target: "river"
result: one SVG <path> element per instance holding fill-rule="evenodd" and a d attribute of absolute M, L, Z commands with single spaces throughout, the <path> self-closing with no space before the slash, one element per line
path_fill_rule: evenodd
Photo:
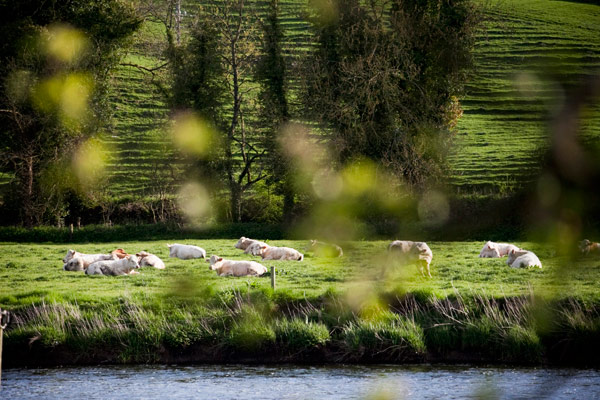
<path fill-rule="evenodd" d="M 565 369 L 421 365 L 408 366 L 388 365 L 364 366 L 343 365 L 329 366 L 300 366 L 294 365 L 276 366 L 216 365 L 184 366 L 114 366 L 43 369 L 9 369 L 3 371 L 0 399 L 167 399 L 378 399 L 382 400 L 399 399 L 600 399 L 600 371 L 592 369 Z"/>

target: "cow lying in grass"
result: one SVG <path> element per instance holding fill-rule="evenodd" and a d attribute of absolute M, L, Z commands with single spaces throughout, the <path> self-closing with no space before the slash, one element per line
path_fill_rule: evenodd
<path fill-rule="evenodd" d="M 114 260 L 103 260 L 92 263 L 86 270 L 86 274 L 91 275 L 112 275 L 114 276 L 132 274 L 134 269 L 138 269 L 140 267 L 137 256 L 133 255 L 130 255 L 122 259 Z"/>
<path fill-rule="evenodd" d="M 113 255 L 113 259 L 120 259 L 125 258 L 131 254 L 126 253 L 123 249 L 119 248 L 114 250 L 110 253 Z"/>
<path fill-rule="evenodd" d="M 67 253 L 63 260 L 64 265 L 62 269 L 69 271 L 81 271 L 87 269 L 89 265 L 97 261 L 104 260 L 113 260 L 117 259 L 117 255 L 112 252 L 108 254 L 86 254 L 78 252 L 74 250 L 70 249 Z M 114 251 L 121 250 L 122 249 L 118 249 Z"/>
<path fill-rule="evenodd" d="M 518 247 L 511 244 L 503 243 L 496 243 L 489 241 L 483 246 L 479 256 L 481 258 L 500 258 L 508 255 L 511 250 L 519 251 Z"/>
<path fill-rule="evenodd" d="M 174 257 L 185 260 L 190 259 L 201 258 L 206 259 L 206 251 L 200 247 L 192 245 L 176 244 L 166 244 L 169 249 L 169 257 Z"/>
<path fill-rule="evenodd" d="M 292 248 L 286 247 L 277 247 L 264 245 L 259 247 L 258 255 L 260 255 L 263 260 L 292 260 L 303 261 L 303 254 Z"/>
<path fill-rule="evenodd" d="M 165 269 L 165 265 L 163 261 L 157 256 L 152 254 L 145 251 L 140 252 L 135 255 L 139 258 L 140 267 L 149 266 L 159 269 Z"/>
<path fill-rule="evenodd" d="M 541 260 L 536 256 L 533 252 L 525 250 L 511 250 L 508 256 L 507 263 L 510 267 L 515 268 L 522 268 L 537 267 L 542 268 Z"/>
<path fill-rule="evenodd" d="M 209 269 L 216 271 L 217 275 L 222 276 L 259 276 L 267 272 L 267 268 L 261 264 L 253 261 L 246 261 L 224 260 L 223 258 L 216 255 L 212 255 L 209 260 L 206 261 L 210 263 Z"/>
<path fill-rule="evenodd" d="M 592 242 L 591 242 L 587 239 L 585 239 L 580 242 L 579 241 L 579 246 L 578 246 L 581 253 L 586 255 L 590 253 L 596 253 L 600 252 L 600 243 Z"/>
<path fill-rule="evenodd" d="M 323 257 L 343 257 L 343 251 L 341 247 L 337 245 L 323 242 L 315 240 L 310 240 L 309 244 L 306 249 L 308 251 L 312 251 L 316 256 Z"/>
<path fill-rule="evenodd" d="M 66 262 L 63 266 L 63 270 L 68 271 L 84 271 L 87 267 L 84 263 L 84 259 L 82 258 L 72 258 Z"/>
<path fill-rule="evenodd" d="M 243 249 L 246 254 L 256 255 L 260 255 L 260 248 L 263 246 L 269 246 L 264 242 L 244 237 L 241 237 L 238 242 L 233 246 L 239 249 Z"/>
<path fill-rule="evenodd" d="M 390 253 L 397 254 L 400 262 L 404 264 L 416 264 L 423 276 L 425 276 L 424 269 L 428 276 L 431 277 L 430 269 L 430 265 L 433 255 L 431 250 L 426 243 L 422 242 L 404 241 L 396 240 L 388 245 L 388 250 Z"/>

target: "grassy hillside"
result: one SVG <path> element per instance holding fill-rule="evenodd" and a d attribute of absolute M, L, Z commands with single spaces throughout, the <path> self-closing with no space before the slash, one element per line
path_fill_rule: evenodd
<path fill-rule="evenodd" d="M 479 35 L 475 51 L 477 70 L 474 79 L 467 85 L 467 95 L 461 102 L 465 112 L 459 124 L 459 133 L 451 157 L 451 185 L 462 193 L 505 193 L 515 188 L 523 174 L 531 172 L 539 148 L 544 145 L 547 134 L 548 119 L 560 103 L 565 90 L 577 84 L 581 78 L 600 71 L 600 6 L 586 2 L 534 0 L 510 0 L 482 1 L 487 11 L 486 30 Z M 114 111 L 114 124 L 105 141 L 113 151 L 110 166 L 110 194 L 118 196 L 149 196 L 161 184 L 158 172 L 184 165 L 173 161 L 174 153 L 165 125 L 168 121 L 168 109 L 163 95 L 155 83 L 160 82 L 164 69 L 151 73 L 125 64 L 117 70 L 113 80 L 112 102 Z M 285 50 L 291 66 L 308 50 L 309 34 L 308 25 L 301 17 L 306 2 L 298 0 L 282 0 L 281 5 L 281 19 L 285 34 Z M 136 36 L 132 47 L 123 62 L 153 68 L 163 64 L 164 26 L 149 21 Z M 582 129 L 583 136 L 597 140 L 600 136 L 600 104 L 589 107 Z M 184 1 L 184 11 L 189 10 L 186 21 L 190 22 L 198 0 Z M 256 2 L 257 14 L 263 15 L 265 3 Z M 7 181 L 8 175 L 0 176 L 0 183 Z M 292 110 L 297 106 L 292 99 Z M 297 86 L 291 81 L 291 89 Z"/>
<path fill-rule="evenodd" d="M 600 6 L 567 1 L 525 0 L 506 0 L 489 3 L 486 31 L 480 35 L 475 50 L 477 71 L 475 78 L 467 87 L 467 96 L 462 102 L 465 113 L 460 123 L 457 146 L 451 159 L 455 170 L 451 183 L 462 191 L 504 191 L 512 189 L 521 176 L 530 172 L 534 165 L 536 151 L 546 142 L 549 119 L 563 99 L 564 91 L 578 84 L 579 80 L 593 73 L 600 74 Z M 597 102 L 589 111 L 581 130 L 583 137 L 600 139 L 600 103 Z"/>
<path fill-rule="evenodd" d="M 523 174 L 531 172 L 539 149 L 546 140 L 548 119 L 562 98 L 563 91 L 576 84 L 581 78 L 600 70 L 600 6 L 568 1 L 524 0 L 485 1 L 487 13 L 486 30 L 479 35 L 476 48 L 476 75 L 467 88 L 467 97 L 462 100 L 465 113 L 459 125 L 459 132 L 451 159 L 451 183 L 461 193 L 504 193 L 515 188 Z M 112 168 L 114 192 L 118 194 L 148 193 L 147 185 L 153 178 L 152 166 L 166 154 L 170 154 L 168 137 L 164 133 L 164 125 L 167 120 L 167 110 L 158 91 L 151 83 L 152 75 L 130 67 L 121 67 L 115 79 L 115 128 L 110 141 L 118 150 Z M 301 17 L 304 3 L 297 0 L 281 1 L 282 23 L 286 37 L 285 46 L 290 64 L 308 50 L 309 26 Z M 163 34 L 157 25 L 149 25 L 139 35 L 128 61 L 152 67 L 160 64 L 159 54 L 148 52 L 148 43 Z M 582 129 L 584 136 L 594 138 L 600 137 L 600 104 L 592 107 Z"/>

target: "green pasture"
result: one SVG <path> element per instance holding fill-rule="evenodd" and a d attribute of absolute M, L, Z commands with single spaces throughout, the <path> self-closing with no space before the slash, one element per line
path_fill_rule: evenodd
<path fill-rule="evenodd" d="M 600 280 L 600 259 L 591 256 L 572 261 L 563 256 L 557 256 L 549 246 L 530 243 L 515 243 L 520 246 L 535 251 L 544 265 L 543 269 L 512 269 L 506 265 L 506 259 L 482 259 L 477 257 L 484 242 L 429 242 L 434 255 L 431 267 L 433 278 L 422 277 L 415 266 L 398 266 L 386 253 L 387 241 L 365 241 L 346 243 L 343 258 L 318 258 L 306 252 L 304 261 L 261 261 L 260 257 L 247 255 L 232 246 L 236 240 L 184 240 L 178 242 L 198 245 L 206 249 L 208 255 L 216 254 L 228 259 L 249 259 L 261 262 L 269 269 L 273 265 L 276 269 L 277 290 L 295 299 L 315 299 L 329 291 L 356 293 L 372 291 L 418 292 L 442 298 L 459 294 L 469 296 L 478 294 L 499 298 L 533 293 L 547 297 L 575 297 L 592 300 L 600 299 L 597 284 Z M 122 297 L 136 298 L 140 300 L 157 299 L 163 296 L 195 296 L 207 289 L 215 293 L 237 290 L 261 290 L 270 288 L 270 277 L 218 277 L 205 260 L 181 260 L 168 257 L 167 241 L 137 242 L 133 241 L 84 245 L 5 243 L 0 247 L 0 308 L 14 308 L 47 302 L 62 302 L 93 303 L 116 300 Z M 131 253 L 143 250 L 156 254 L 164 260 L 167 269 L 141 268 L 138 275 L 115 277 L 86 276 L 83 272 L 62 271 L 62 259 L 69 248 L 88 253 L 107 252 L 120 247 Z M 306 241 L 270 241 L 270 245 L 289 246 L 303 251 Z"/>
<path fill-rule="evenodd" d="M 487 8 L 485 30 L 480 33 L 475 49 L 475 75 L 468 84 L 466 96 L 461 101 L 465 112 L 458 126 L 458 134 L 451 158 L 453 169 L 450 181 L 459 192 L 507 193 L 518 187 L 523 179 L 531 179 L 547 141 L 550 125 L 567 92 L 591 74 L 597 74 L 600 69 L 600 5 L 569 1 L 523 0 L 481 2 Z M 584 140 L 597 140 L 600 136 L 600 103 L 594 102 L 581 117 L 580 133 Z"/>

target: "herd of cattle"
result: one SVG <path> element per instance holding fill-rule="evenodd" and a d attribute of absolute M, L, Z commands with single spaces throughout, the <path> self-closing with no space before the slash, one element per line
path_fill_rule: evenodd
<path fill-rule="evenodd" d="M 107 254 L 85 254 L 69 249 L 63 260 L 63 269 L 67 271 L 84 271 L 89 275 L 119 275 L 136 274 L 139 267 L 150 266 L 159 269 L 165 269 L 165 263 L 157 256 L 144 251 L 134 254 L 128 254 L 122 249 L 117 249 Z M 423 242 L 404 241 L 396 240 L 388 245 L 388 252 L 401 262 L 408 264 L 416 264 L 422 275 L 431 277 L 430 269 L 433 253 L 427 244 Z M 507 264 L 513 268 L 543 267 L 540 260 L 532 251 L 525 250 L 511 244 L 487 241 L 478 256 L 482 258 L 495 258 L 508 257 Z M 259 256 L 264 260 L 288 260 L 303 261 L 304 255 L 293 248 L 271 246 L 262 241 L 241 237 L 234 246 L 250 255 Z M 213 254 L 207 261 L 210 269 L 215 271 L 220 276 L 260 276 L 266 272 L 267 268 L 258 262 L 243 260 L 228 260 Z M 201 258 L 206 259 L 206 251 L 198 246 L 181 244 L 168 244 L 169 256 L 185 260 Z M 339 245 L 310 240 L 307 250 L 321 257 L 343 257 L 343 251 Z M 600 252 L 600 244 L 585 239 L 578 244 L 581 253 Z"/>

